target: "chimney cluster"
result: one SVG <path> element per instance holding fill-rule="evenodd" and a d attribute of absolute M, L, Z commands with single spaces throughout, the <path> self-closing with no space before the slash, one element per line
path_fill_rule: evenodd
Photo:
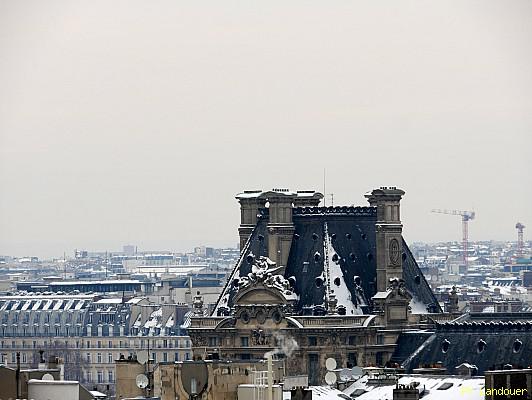
<path fill-rule="evenodd" d="M 323 197 L 323 194 L 313 191 L 300 191 L 294 192 L 287 189 L 273 189 L 270 191 L 254 190 L 246 191 L 239 193 L 236 197 L 240 204 L 241 210 L 241 221 L 239 229 L 240 243 L 240 249 L 243 250 L 254 228 L 257 223 L 258 217 L 262 210 L 268 209 L 269 217 L 267 229 L 267 236 L 268 257 L 280 266 L 286 266 L 293 236 L 295 230 L 292 218 L 292 211 L 294 207 L 318 206 Z"/>
<path fill-rule="evenodd" d="M 246 244 L 254 229 L 260 216 L 267 209 L 268 217 L 266 245 L 268 257 L 279 266 L 286 266 L 295 229 L 292 218 L 293 208 L 302 207 L 317 207 L 324 197 L 321 193 L 313 191 L 291 191 L 287 189 L 273 189 L 269 191 L 250 190 L 239 193 L 236 197 L 240 204 L 241 210 L 241 220 L 239 230 L 241 252 L 245 248 Z M 403 277 L 402 268 L 403 256 L 402 233 L 402 224 L 400 218 L 400 201 L 405 192 L 395 187 L 381 187 L 370 192 L 365 195 L 370 205 L 377 208 L 376 234 L 377 274 L 377 291 L 386 291 L 390 279 Z"/>

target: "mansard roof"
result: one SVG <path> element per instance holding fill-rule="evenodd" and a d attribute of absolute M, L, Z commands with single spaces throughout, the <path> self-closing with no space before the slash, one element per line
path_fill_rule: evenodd
<path fill-rule="evenodd" d="M 180 333 L 180 326 L 188 307 L 183 305 L 169 304 L 160 305 L 151 303 L 145 298 L 133 298 L 129 299 L 112 297 L 102 297 L 98 295 L 58 295 L 15 294 L 11 296 L 0 296 L 0 334 L 4 337 L 35 336 L 87 336 L 148 335 L 152 336 L 157 335 L 176 334 Z M 146 308 L 146 312 L 141 312 L 142 307 Z"/>
<path fill-rule="evenodd" d="M 399 338 L 395 353 L 391 359 L 401 363 L 408 373 L 416 368 L 441 362 L 446 369 L 448 373 L 455 373 L 455 368 L 463 363 L 467 363 L 477 366 L 479 374 L 495 369 L 502 369 L 507 363 L 515 368 L 524 368 L 529 367 L 532 359 L 532 320 L 515 322 L 488 318 L 483 321 L 478 320 L 474 322 L 449 322 L 436 325 L 436 331 L 431 334 L 426 332 L 420 334 L 416 332 L 404 333 Z M 404 356 L 409 353 L 408 357 Z"/>
<path fill-rule="evenodd" d="M 347 315 L 366 314 L 371 311 L 371 299 L 376 293 L 376 234 L 377 208 L 372 206 L 358 207 L 336 206 L 338 207 L 293 207 L 293 223 L 295 229 L 286 267 L 282 276 L 294 283 L 294 290 L 298 298 L 294 308 L 295 313 L 301 315 L 313 314 L 326 307 L 326 291 L 333 293 L 338 301 L 337 307 L 344 306 Z M 251 271 L 252 260 L 257 257 L 268 255 L 267 240 L 268 208 L 261 208 L 254 228 L 231 275 L 228 280 L 214 310 L 214 316 L 223 308 L 232 308 L 238 288 L 238 279 L 247 276 Z M 430 308 L 434 312 L 441 312 L 439 305 L 408 247 L 403 240 L 403 276 L 407 288 L 413 297 L 412 304 L 413 311 L 422 312 Z"/>

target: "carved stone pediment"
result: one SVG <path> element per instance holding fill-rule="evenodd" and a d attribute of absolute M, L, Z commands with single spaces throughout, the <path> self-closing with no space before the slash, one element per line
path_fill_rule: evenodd
<path fill-rule="evenodd" d="M 287 304 L 286 298 L 276 291 L 270 289 L 266 287 L 255 286 L 255 287 L 239 291 L 235 299 L 235 303 L 238 305 L 265 304 L 269 305 L 272 304 Z"/>
<path fill-rule="evenodd" d="M 282 275 L 278 273 L 280 270 L 275 263 L 266 257 L 261 256 L 257 259 L 253 259 L 251 271 L 247 276 L 241 277 L 233 283 L 238 289 L 235 299 L 235 305 L 265 304 L 269 304 L 273 305 L 286 304 L 297 300 L 297 296 L 294 292 L 291 283 Z"/>

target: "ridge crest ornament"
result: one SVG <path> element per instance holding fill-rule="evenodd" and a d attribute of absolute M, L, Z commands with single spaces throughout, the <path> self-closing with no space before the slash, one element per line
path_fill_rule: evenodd
<path fill-rule="evenodd" d="M 390 240 L 389 247 L 389 255 L 390 261 L 392 265 L 399 265 L 400 255 L 400 251 L 398 239 L 394 238 Z"/>

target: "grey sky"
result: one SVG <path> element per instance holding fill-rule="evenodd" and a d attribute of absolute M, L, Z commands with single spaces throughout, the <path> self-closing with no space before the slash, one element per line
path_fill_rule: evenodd
<path fill-rule="evenodd" d="M 244 189 L 283 187 L 322 190 L 323 167 L 327 168 L 327 192 L 333 192 L 337 204 L 365 204 L 364 192 L 378 186 L 393 185 L 406 189 L 402 214 L 407 242 L 460 239 L 460 218 L 429 213 L 432 208 L 474 209 L 479 217 L 470 224 L 471 239 L 514 239 L 517 219 L 532 229 L 531 185 L 532 75 L 532 1 L 519 1 L 277 1 L 183 2 L 173 1 L 2 1 L 0 8 L 0 254 L 54 256 L 80 248 L 116 250 L 131 242 L 143 249 L 185 250 L 196 244 L 236 245 L 239 210 L 233 195 Z"/>

